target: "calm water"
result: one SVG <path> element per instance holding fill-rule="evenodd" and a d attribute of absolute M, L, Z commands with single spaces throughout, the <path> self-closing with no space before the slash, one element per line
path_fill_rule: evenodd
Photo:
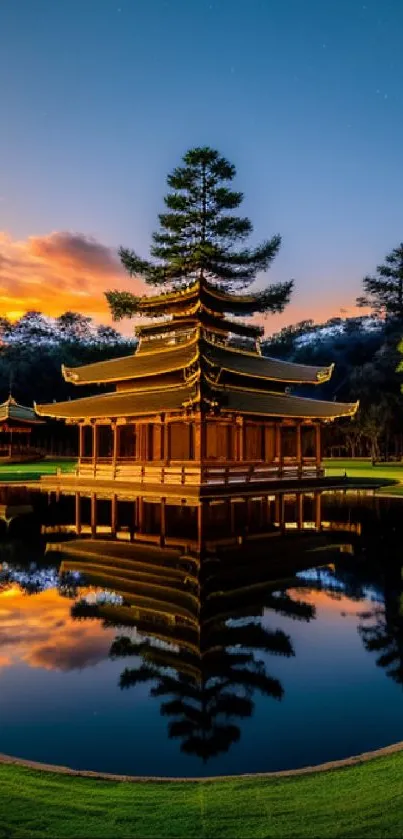
<path fill-rule="evenodd" d="M 15 540 L 4 534 L 0 552 L 0 752 L 73 767 L 132 774 L 173 775 L 203 775 L 287 769 L 344 757 L 403 739 L 403 620 L 401 584 L 403 507 L 349 497 L 323 499 L 322 512 L 326 533 L 288 532 L 248 546 L 242 551 L 226 550 L 200 560 L 196 557 L 112 544 L 87 557 L 47 550 L 43 537 Z"/>

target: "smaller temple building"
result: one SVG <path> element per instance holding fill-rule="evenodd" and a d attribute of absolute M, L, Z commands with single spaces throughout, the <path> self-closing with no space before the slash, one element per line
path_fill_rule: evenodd
<path fill-rule="evenodd" d="M 10 394 L 6 401 L 0 404 L 0 462 L 16 462 L 23 461 L 39 454 L 38 450 L 31 444 L 31 435 L 33 428 L 38 425 L 44 425 L 43 421 L 36 414 L 34 409 L 26 406 L 20 405 Z"/>

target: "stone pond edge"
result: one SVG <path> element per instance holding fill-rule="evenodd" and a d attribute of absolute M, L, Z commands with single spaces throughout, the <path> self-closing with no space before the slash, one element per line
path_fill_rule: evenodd
<path fill-rule="evenodd" d="M 134 776 L 100 772 L 88 770 L 78 770 L 59 765 L 48 764 L 11 756 L 0 753 L 0 765 L 12 765 L 37 771 L 113 782 L 146 783 L 200 783 L 226 781 L 280 778 L 294 777 L 342 769 L 362 764 L 374 759 L 391 755 L 403 751 L 403 740 L 391 745 L 339 760 L 327 762 L 321 764 L 294 769 L 269 772 L 245 773 L 230 775 L 221 775 L 205 777 L 172 777 L 150 776 Z"/>

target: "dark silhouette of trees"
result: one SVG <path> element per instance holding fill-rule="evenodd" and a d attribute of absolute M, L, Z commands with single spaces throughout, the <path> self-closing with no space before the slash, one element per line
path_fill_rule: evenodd
<path fill-rule="evenodd" d="M 403 241 L 387 255 L 384 263 L 378 266 L 376 276 L 366 276 L 363 280 L 364 294 L 357 298 L 357 306 L 368 307 L 372 309 L 375 315 L 390 318 L 397 319 L 401 324 L 403 320 Z"/>

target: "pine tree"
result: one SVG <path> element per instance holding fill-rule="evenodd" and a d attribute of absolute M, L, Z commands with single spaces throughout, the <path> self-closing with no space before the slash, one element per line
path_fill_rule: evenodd
<path fill-rule="evenodd" d="M 403 242 L 395 248 L 385 257 L 385 264 L 377 266 L 377 276 L 368 276 L 363 279 L 364 295 L 357 298 L 357 305 L 361 307 L 370 307 L 376 315 L 403 320 Z"/>
<path fill-rule="evenodd" d="M 164 198 L 167 211 L 159 215 L 160 230 L 154 233 L 151 254 L 154 261 L 144 260 L 131 250 L 121 247 L 119 252 L 122 263 L 130 274 L 142 277 L 147 284 L 173 289 L 183 288 L 196 279 L 205 279 L 228 291 L 247 288 L 255 279 L 258 273 L 267 270 L 280 249 L 281 237 L 277 235 L 253 248 L 239 246 L 254 231 L 249 218 L 236 216 L 233 211 L 239 207 L 243 199 L 243 193 L 231 190 L 229 186 L 236 174 L 235 167 L 216 151 L 207 147 L 191 149 L 184 156 L 183 165 L 175 168 L 166 180 L 170 191 Z M 290 282 L 272 284 L 257 296 L 255 312 L 282 311 L 289 300 L 294 282 Z M 128 292 L 108 291 L 106 294 L 114 319 L 136 314 L 138 298 Z"/>

